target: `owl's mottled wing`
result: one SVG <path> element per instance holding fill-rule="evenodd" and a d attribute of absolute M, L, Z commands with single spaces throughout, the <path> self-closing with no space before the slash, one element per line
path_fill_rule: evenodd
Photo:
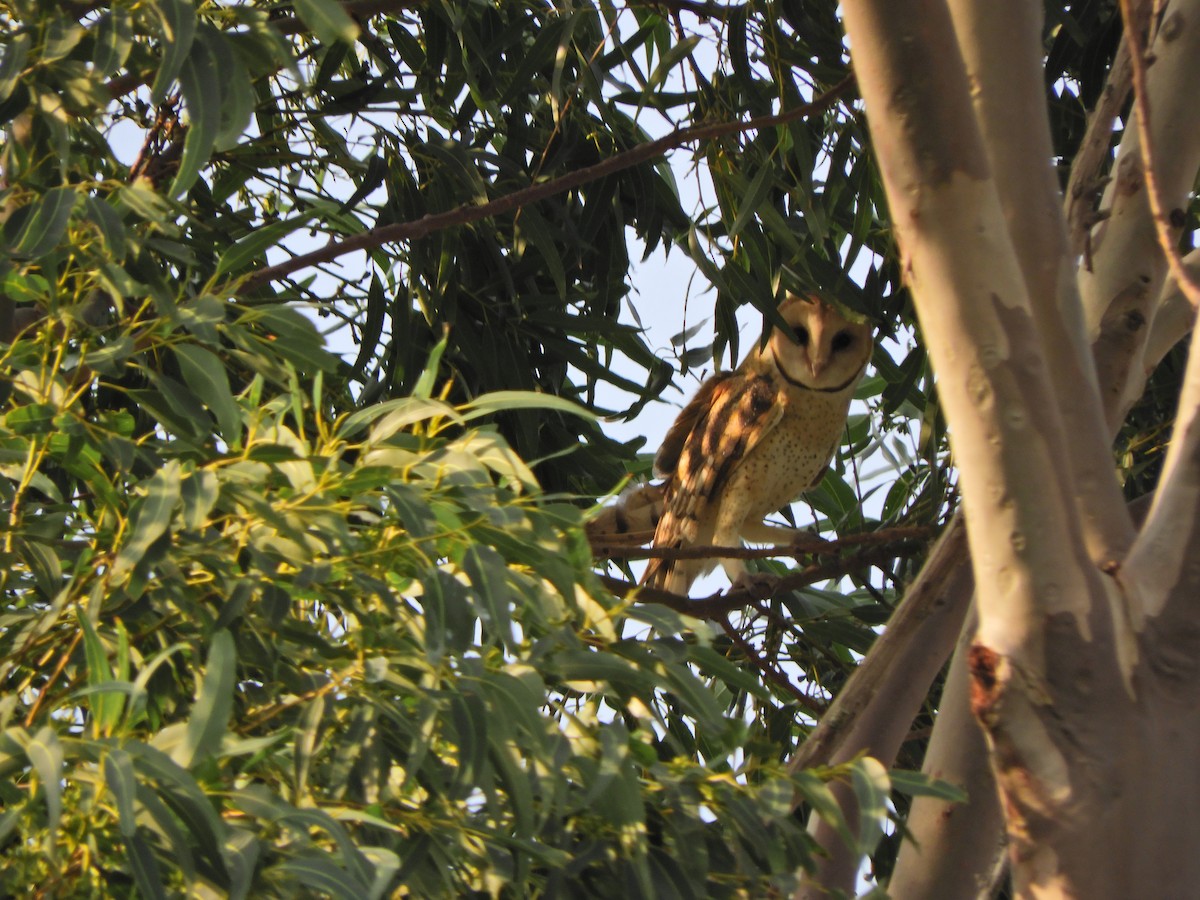
<path fill-rule="evenodd" d="M 654 468 L 656 474 L 670 481 L 673 477 L 681 455 L 687 442 L 699 423 L 708 416 L 711 409 L 714 395 L 718 389 L 730 379 L 740 377 L 736 370 L 713 375 L 704 381 L 693 397 L 681 411 L 666 434 L 655 457 Z"/>
<path fill-rule="evenodd" d="M 668 477 L 664 511 L 656 530 L 653 543 L 655 547 L 679 548 L 694 543 L 730 475 L 739 464 L 783 418 L 785 402 L 773 380 L 760 373 L 735 372 L 713 377 L 702 386 L 695 399 L 686 407 L 670 431 L 655 465 Z M 660 588 L 667 583 L 675 564 L 673 560 L 653 559 L 648 566 L 642 582 Z"/>

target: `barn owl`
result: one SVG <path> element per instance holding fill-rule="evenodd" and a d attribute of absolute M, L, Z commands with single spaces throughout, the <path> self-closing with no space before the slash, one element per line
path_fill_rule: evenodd
<path fill-rule="evenodd" d="M 789 295 L 778 310 L 793 334 L 776 328 L 754 347 L 734 371 L 716 374 L 704 382 L 669 430 L 655 460 L 655 470 L 665 481 L 652 546 L 675 548 L 697 545 L 739 546 L 742 539 L 767 543 L 794 539 L 796 531 L 764 522 L 765 517 L 796 499 L 800 493 L 819 481 L 841 439 L 851 398 L 874 348 L 869 324 L 850 322 L 832 307 L 818 300 Z M 651 560 L 641 583 L 683 595 L 695 579 L 720 562 L 733 583 L 746 576 L 743 560 L 729 559 Z"/>

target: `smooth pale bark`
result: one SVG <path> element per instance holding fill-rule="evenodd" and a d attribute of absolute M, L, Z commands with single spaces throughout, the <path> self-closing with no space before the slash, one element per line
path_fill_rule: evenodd
<path fill-rule="evenodd" d="M 895 900 L 948 900 L 989 896 L 1004 863 L 1004 823 L 984 736 L 969 707 L 967 658 L 975 623 L 969 621 L 951 663 L 938 711 L 937 724 L 931 738 L 923 771 L 932 777 L 949 781 L 963 788 L 969 797 L 966 804 L 951 804 L 929 797 L 915 797 L 905 824 L 912 838 L 904 844 L 887 888 Z"/>
<path fill-rule="evenodd" d="M 1097 371 L 1105 387 L 1104 406 L 1109 410 L 1109 427 L 1115 431 L 1138 396 L 1125 389 L 1132 372 L 1136 383 L 1145 367 L 1142 352 L 1167 273 L 1167 263 L 1159 246 L 1145 190 L 1140 142 L 1134 111 L 1124 131 L 1111 178 L 1100 202 L 1105 218 L 1091 231 L 1090 250 L 1079 276 L 1085 319 L 1096 350 Z M 1151 109 L 1150 129 L 1157 181 L 1168 209 L 1184 207 L 1200 161 L 1200 117 L 1196 113 L 1196 87 L 1200 82 L 1200 0 L 1174 0 L 1164 5 L 1161 24 L 1150 47 L 1153 61 L 1147 72 L 1148 101 Z"/>
<path fill-rule="evenodd" d="M 1056 348 L 1080 346 L 1078 303 L 1069 281 L 1064 286 L 1065 234 L 1060 217 L 1046 213 L 1047 196 L 1057 200 L 1056 183 L 1047 165 L 1031 164 L 1030 171 L 1050 176 L 1051 185 L 1042 180 L 1040 191 L 1028 192 L 1023 181 L 1022 154 L 1040 161 L 1049 159 L 1048 140 L 1039 118 L 1035 128 L 1023 128 L 1021 117 L 1041 103 L 1040 59 L 1030 69 L 1037 75 L 1012 83 L 1002 79 L 1003 90 L 988 92 L 988 71 L 1021 55 L 1012 48 L 1022 49 L 1027 56 L 1041 52 L 1029 41 L 1038 37 L 1030 23 L 1040 11 L 1025 4 L 978 5 L 952 2 L 956 26 L 976 90 L 973 96 L 986 145 L 1019 264 L 1022 269 L 1044 344 L 1049 344 L 1047 356 L 1053 362 Z M 986 883 L 994 873 L 995 825 L 987 823 L 989 810 L 973 803 L 971 819 L 930 801 L 919 801 L 907 825 L 927 849 L 963 864 L 955 871 L 966 880 L 946 883 L 940 870 L 905 865 L 906 856 L 915 853 L 911 844 L 904 845 L 897 873 L 898 897 L 922 896 L 918 887 L 923 876 L 932 896 L 974 896 L 964 885 Z M 977 757 L 960 751 L 979 739 L 979 730 L 961 710 L 946 704 L 956 697 L 953 691 L 946 693 L 925 768 L 975 788 L 971 794 L 988 798 L 990 774 Z M 1112 422 L 1121 395 L 1138 396 L 1144 383 L 1144 375 L 1190 326 L 1195 313 L 1178 303 L 1177 292 L 1163 291 L 1164 297 L 1143 366 L 1132 370 L 1107 366 L 1104 379 L 1132 375 L 1133 386 L 1107 384 L 1104 396 Z M 882 714 L 877 706 L 870 728 L 837 729 L 842 735 L 853 734 L 855 738 L 838 742 L 838 759 L 853 755 L 854 748 L 882 746 L 872 738 L 895 728 L 895 721 L 910 722 L 918 707 L 889 706 Z M 1090 484 L 1108 459 L 1107 439 L 1091 441 L 1092 454 L 1082 460 L 1066 457 Z M 1069 409 L 1079 394 L 1071 394 L 1072 376 L 1051 366 L 1051 379 L 1061 400 L 1060 408 Z M 854 885 L 846 861 L 833 858 L 826 865 L 826 873 L 840 872 L 844 877 L 823 884 L 848 889 Z M 1117 82 L 1104 92 L 1114 109 L 1126 92 L 1127 75 L 1119 65 L 1113 75 Z M 1175 23 L 1164 30 L 1172 41 L 1181 38 L 1180 18 L 1169 18 L 1187 5 L 1175 4 L 1163 19 Z M 1047 321 L 1044 312 L 1053 280 L 1061 322 Z M 1072 185 L 1082 184 L 1078 178 L 1095 178 L 1098 164 L 1085 166 L 1092 174 L 1073 170 Z M 1113 518 L 1125 532 L 1108 545 L 1119 547 L 1130 532 L 1122 514 Z M 938 658 L 946 649 L 923 644 L 921 652 L 928 658 Z M 1095 433 L 1094 403 L 1083 426 Z M 835 857 L 848 855 L 835 843 L 824 842 Z M 948 890 L 951 883 L 962 885 L 965 893 L 938 891 L 937 884 Z M 1106 241 L 1104 252 L 1122 252 L 1116 241 Z M 1076 425 L 1068 429 L 1077 447 L 1081 431 Z M 1109 554 L 1096 553 L 1097 541 L 1087 541 L 1093 558 Z M 1092 127 L 1095 134 L 1108 131 L 1101 120 Z M 1015 135 L 1019 138 L 998 150 L 994 146 Z M 900 666 L 894 677 L 905 680 L 908 669 Z M 1082 204 L 1076 191 L 1074 207 L 1077 216 Z M 989 95 L 1002 98 L 994 105 L 985 101 Z M 965 596 L 955 601 L 960 609 L 966 606 Z M 886 765 L 892 761 L 894 752 L 882 757 Z M 942 827 L 952 820 L 957 821 L 959 828 Z M 1033 220 L 1035 226 L 1025 229 L 1021 222 Z M 1003 44 L 1002 56 L 990 51 Z M 1111 494 L 1099 504 L 1115 502 Z M 1112 115 L 1101 110 L 1098 119 Z M 1095 510 L 1098 506 L 1091 503 L 1084 508 Z M 1118 296 L 1117 317 L 1122 313 Z M 1061 354 L 1070 363 L 1072 354 Z M 961 668 L 966 658 L 954 663 Z"/>
<path fill-rule="evenodd" d="M 1121 402 L 1123 408 L 1130 408 L 1143 393 L 1149 376 L 1172 348 L 1191 331 L 1196 319 L 1196 311 L 1173 278 L 1168 278 L 1155 305 L 1156 312 L 1142 352 L 1142 365 L 1133 367 L 1130 373 Z M 1200 283 L 1200 250 L 1193 250 L 1184 257 L 1184 265 L 1194 281 Z"/>
<path fill-rule="evenodd" d="M 944 4 L 865 0 L 845 4 L 847 28 L 901 251 L 941 389 L 961 478 L 978 590 L 979 631 L 966 659 L 971 678 L 971 706 L 985 727 L 1004 802 L 1015 887 L 1027 896 L 1185 896 L 1200 877 L 1195 757 L 1200 750 L 1196 673 L 1200 633 L 1191 614 L 1200 568 L 1187 562 L 1197 548 L 1196 507 L 1200 494 L 1200 428 L 1188 403 L 1200 403 L 1200 354 L 1194 355 L 1177 437 L 1160 492 L 1181 490 L 1181 504 L 1162 498 L 1126 566 L 1089 557 L 1080 520 L 1096 512 L 1091 492 L 1063 491 L 1064 474 L 1078 470 L 1080 454 L 1065 428 L 1015 250 L 1003 225 L 1002 206 L 969 114 L 965 69 L 945 52 L 952 29 Z M 1141 571 L 1164 572 L 1163 562 L 1174 563 L 1153 599 L 1144 599 Z M 1144 545 L 1150 565 L 1133 567 Z"/>
<path fill-rule="evenodd" d="M 914 719 L 962 626 L 972 589 L 971 567 L 960 564 L 967 548 L 961 519 L 955 519 L 944 533 L 885 631 L 789 766 L 795 770 L 818 764 L 841 764 L 865 753 L 890 764 L 894 761 Z M 846 846 L 828 823 L 814 812 L 809 821 L 809 830 L 828 854 L 816 861 L 816 869 L 796 896 L 800 898 L 821 898 L 832 888 L 852 891 L 861 861 L 855 849 Z M 834 792 L 847 818 L 851 833 L 858 833 L 857 803 L 847 785 L 834 785 Z"/>
<path fill-rule="evenodd" d="M 1010 0 L 1004 3 L 980 3 L 975 0 L 950 0 L 948 5 L 965 66 L 975 112 L 1016 258 L 1022 272 L 1038 338 L 1066 433 L 1070 435 L 1076 452 L 1063 459 L 1068 492 L 1085 496 L 1081 505 L 1088 514 L 1081 522 L 1087 552 L 1094 560 L 1110 560 L 1122 557 L 1134 537 L 1122 497 L 1113 488 L 1113 466 L 1091 350 L 1081 312 L 1074 261 L 1069 250 L 1058 177 L 1052 163 L 1054 155 L 1042 73 L 1043 3 L 1039 0 Z"/>

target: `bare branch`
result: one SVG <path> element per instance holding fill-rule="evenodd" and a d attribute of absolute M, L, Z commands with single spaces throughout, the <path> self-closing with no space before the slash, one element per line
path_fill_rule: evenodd
<path fill-rule="evenodd" d="M 1154 161 L 1154 145 L 1151 129 L 1151 112 L 1146 81 L 1146 54 L 1142 36 L 1142 24 L 1135 17 L 1133 0 L 1119 0 L 1125 24 L 1125 34 L 1130 44 L 1135 105 L 1137 109 L 1136 121 L 1140 142 L 1143 175 L 1145 179 L 1147 196 L 1159 244 L 1178 287 L 1194 308 L 1200 308 L 1200 286 L 1193 281 L 1183 263 L 1177 246 L 1179 233 L 1183 226 L 1183 210 L 1176 207 L 1167 212 Z M 1168 28 L 1172 19 L 1168 19 L 1164 26 Z"/>
<path fill-rule="evenodd" d="M 1103 171 L 1108 159 L 1113 138 L 1113 126 L 1128 96 L 1132 82 L 1132 74 L 1128 41 L 1123 35 L 1098 103 L 1089 117 L 1085 136 L 1073 161 L 1066 191 L 1065 208 L 1072 256 L 1077 257 L 1088 251 L 1087 243 L 1091 229 L 1097 220 L 1097 197 L 1103 182 Z"/>
<path fill-rule="evenodd" d="M 1194 330 L 1173 436 L 1152 506 L 1137 541 L 1116 576 L 1129 594 L 1135 628 L 1141 629 L 1145 618 L 1162 615 L 1170 599 L 1177 599 L 1176 611 L 1186 615 L 1184 633 L 1194 627 L 1196 590 L 1200 585 L 1200 575 L 1193 561 L 1200 557 L 1200 345 L 1200 330 Z"/>
<path fill-rule="evenodd" d="M 1143 375 L 1148 376 L 1176 344 L 1192 330 L 1196 319 L 1196 309 L 1184 296 L 1177 282 L 1170 278 L 1166 283 L 1156 305 L 1157 309 L 1144 350 Z M 1200 249 L 1193 249 L 1182 261 L 1194 280 L 1200 279 Z M 1144 377 L 1136 384 L 1136 392 L 1131 400 L 1141 395 L 1145 382 Z"/>
<path fill-rule="evenodd" d="M 935 547 L 880 637 L 789 764 L 789 768 L 794 771 L 851 757 L 870 748 L 885 760 L 894 759 L 895 750 L 886 755 L 883 734 L 894 731 L 906 733 L 921 700 L 949 654 L 966 613 L 971 593 L 971 570 L 966 564 L 967 542 L 960 515 L 954 518 Z M 898 701 L 896 691 L 911 688 L 918 696 L 916 703 Z"/>
<path fill-rule="evenodd" d="M 967 652 L 975 625 L 968 623 L 951 662 L 922 772 L 931 777 L 950 780 L 968 793 L 968 803 L 954 804 L 931 797 L 915 797 L 906 823 L 913 839 L 902 844 L 888 889 L 892 896 L 908 898 L 929 897 L 988 897 L 985 888 L 994 883 L 1004 864 L 1004 822 L 984 735 L 969 708 L 967 664 Z"/>
<path fill-rule="evenodd" d="M 623 541 L 621 535 L 604 535 L 592 540 L 593 552 L 598 558 L 634 560 L 638 559 L 661 558 L 674 560 L 720 558 L 756 559 L 804 555 L 836 555 L 851 547 L 928 540 L 939 532 L 936 526 L 891 526 L 871 532 L 847 535 L 834 540 L 825 539 L 815 535 L 799 535 L 791 543 L 766 547 L 703 545 L 690 545 L 686 547 L 645 547 L 632 544 L 632 538 L 642 538 L 646 532 L 630 532 L 631 541 Z M 652 532 L 646 540 L 653 537 Z"/>
<path fill-rule="evenodd" d="M 697 618 L 718 621 L 724 615 L 758 601 L 775 598 L 786 592 L 799 589 L 820 582 L 842 577 L 866 567 L 881 565 L 894 560 L 898 552 L 903 552 L 904 541 L 899 548 L 893 543 L 873 547 L 823 563 L 814 563 L 777 579 L 765 578 L 753 585 L 732 587 L 726 591 L 719 591 L 706 598 L 694 598 L 655 588 L 635 584 L 626 580 L 604 575 L 599 576 L 604 584 L 617 596 L 624 597 L 636 596 L 637 601 L 654 603 Z"/>
<path fill-rule="evenodd" d="M 1141 128 L 1129 120 L 1124 130 L 1113 171 L 1101 202 L 1103 220 L 1090 232 L 1086 265 L 1079 270 L 1078 278 L 1089 334 L 1093 337 L 1097 371 L 1110 432 L 1115 434 L 1128 411 L 1133 383 L 1139 381 L 1149 323 L 1155 318 L 1154 308 L 1168 274 L 1168 264 L 1160 246 L 1142 171 Z M 1195 116 L 1195 86 L 1200 83 L 1200 0 L 1172 0 L 1151 48 L 1155 60 L 1145 73 L 1144 94 L 1154 116 L 1147 124 L 1154 151 L 1154 173 L 1160 195 L 1170 204 L 1181 204 L 1193 186 L 1200 161 L 1200 117 Z M 1141 119 L 1136 106 L 1129 118 Z"/>

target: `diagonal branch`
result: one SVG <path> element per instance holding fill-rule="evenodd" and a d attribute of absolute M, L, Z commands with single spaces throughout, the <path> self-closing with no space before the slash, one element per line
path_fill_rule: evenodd
<path fill-rule="evenodd" d="M 670 150 L 693 142 L 774 127 L 824 112 L 850 91 L 854 84 L 853 75 L 847 77 L 810 103 L 773 115 L 754 118 L 745 121 L 712 123 L 677 129 L 664 137 L 639 145 L 593 165 L 542 183 L 523 188 L 483 204 L 459 207 L 442 213 L 428 214 L 418 220 L 377 227 L 338 241 L 332 241 L 323 248 L 257 271 L 242 280 L 240 288 L 252 289 L 305 268 L 328 262 L 355 251 L 375 248 L 388 243 L 419 239 L 437 231 L 501 215 L 663 156 Z"/>
<path fill-rule="evenodd" d="M 1135 18 L 1133 0 L 1120 0 L 1126 35 L 1130 45 L 1135 106 L 1137 110 L 1136 120 L 1140 143 L 1143 175 L 1145 179 L 1147 196 L 1158 241 L 1176 284 L 1193 307 L 1200 308 L 1200 286 L 1195 283 L 1183 263 L 1178 248 L 1178 233 L 1184 225 L 1183 209 L 1166 210 L 1154 160 L 1154 147 L 1151 129 L 1151 110 L 1148 99 L 1146 51 L 1143 41 L 1141 22 Z"/>

